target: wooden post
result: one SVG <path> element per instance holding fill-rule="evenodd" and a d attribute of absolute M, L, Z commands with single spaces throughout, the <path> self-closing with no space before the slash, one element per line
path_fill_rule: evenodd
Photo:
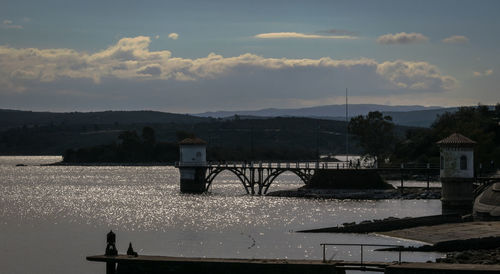
<path fill-rule="evenodd" d="M 116 274 L 116 267 L 114 262 L 106 262 L 106 274 Z"/>
<path fill-rule="evenodd" d="M 401 183 L 400 190 L 403 195 L 404 189 L 403 172 L 404 164 L 401 164 L 401 173 L 400 171 L 401 175 Z"/>
<path fill-rule="evenodd" d="M 430 165 L 431 164 L 427 163 L 427 188 L 428 192 L 430 188 Z"/>

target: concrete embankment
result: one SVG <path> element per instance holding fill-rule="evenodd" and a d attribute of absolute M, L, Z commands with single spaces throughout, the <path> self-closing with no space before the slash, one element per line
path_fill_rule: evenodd
<path fill-rule="evenodd" d="M 396 230 L 426 226 L 427 227 L 429 226 L 447 223 L 455 223 L 453 224 L 464 222 L 460 215 L 449 214 L 451 215 L 437 215 L 420 217 L 410 218 L 404 218 L 400 219 L 396 218 L 389 218 L 382 220 L 364 221 L 358 224 L 354 223 L 347 223 L 340 227 L 330 227 L 315 229 L 298 231 L 298 232 L 321 233 L 329 232 L 332 233 L 362 233 L 383 232 Z"/>
<path fill-rule="evenodd" d="M 391 265 L 386 268 L 384 273 L 389 274 L 453 274 L 457 273 L 464 274 L 500 273 L 500 266 L 481 265 L 473 264 L 441 264 L 419 263 L 404 263 L 406 264 L 395 265 Z"/>
<path fill-rule="evenodd" d="M 495 222 L 474 222 L 452 223 L 429 226 L 421 226 L 403 229 L 381 232 L 378 234 L 394 237 L 403 238 L 425 242 L 435 244 L 440 242 L 458 240 L 465 240 L 478 238 L 495 237 L 500 237 L 500 221 Z"/>
<path fill-rule="evenodd" d="M 400 264 L 394 263 L 356 262 L 339 261 L 299 260 L 259 259 L 220 259 L 153 256 L 136 256 L 119 255 L 115 256 L 90 256 L 86 259 L 90 261 L 105 262 L 107 266 L 106 274 L 136 274 L 140 273 L 157 274 L 168 274 L 200 273 L 211 274 L 231 274 L 235 273 L 246 274 L 271 274 L 278 273 L 301 274 L 345 274 L 347 270 L 373 271 L 394 274 L 423 273 L 427 274 L 442 273 L 478 273 L 500 273 L 500 266 L 494 265 L 449 264 L 433 263 L 404 263 Z"/>
<path fill-rule="evenodd" d="M 432 188 L 428 189 L 424 188 L 406 188 L 402 191 L 399 189 L 320 189 L 300 188 L 296 190 L 285 190 L 270 192 L 265 196 L 283 197 L 306 198 L 333 199 L 345 199 L 368 200 L 399 199 L 441 199 L 441 188 Z"/>
<path fill-rule="evenodd" d="M 136 256 L 119 255 L 117 256 L 89 256 L 86 260 L 116 264 L 116 274 L 130 274 L 134 273 L 163 274 L 167 273 L 174 274 L 194 273 L 217 274 L 231 274 L 235 273 L 248 274 L 253 274 L 257 273 L 262 274 L 282 273 L 297 274 L 345 274 L 345 270 L 337 267 L 336 262 L 323 262 L 319 260 L 291 260 L 269 259 L 232 259 L 200 258 L 169 257 L 163 256 Z"/>
<path fill-rule="evenodd" d="M 315 171 L 315 172 L 306 188 L 317 189 L 393 189 L 392 185 L 385 182 L 376 170 L 366 169 L 320 169 Z"/>
<path fill-rule="evenodd" d="M 310 198 L 343 199 L 377 200 L 384 199 L 437 199 L 441 198 L 441 188 L 413 188 L 395 189 L 392 185 L 385 182 L 377 170 L 365 169 L 329 169 L 321 170 L 316 171 L 307 185 L 295 190 L 287 190 L 270 192 L 266 196 Z"/>

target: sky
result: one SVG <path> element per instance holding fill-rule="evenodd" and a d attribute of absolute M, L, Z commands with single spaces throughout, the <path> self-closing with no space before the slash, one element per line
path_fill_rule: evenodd
<path fill-rule="evenodd" d="M 221 110 L 250 110 L 266 108 L 293 108 L 344 103 L 346 87 L 350 103 L 373 103 L 391 105 L 455 106 L 463 105 L 494 104 L 500 101 L 500 16 L 500 1 L 293 1 L 112 1 L 72 1 L 43 1 L 3 0 L 0 4 L 0 108 L 43 111 L 155 110 L 182 113 L 192 113 Z"/>

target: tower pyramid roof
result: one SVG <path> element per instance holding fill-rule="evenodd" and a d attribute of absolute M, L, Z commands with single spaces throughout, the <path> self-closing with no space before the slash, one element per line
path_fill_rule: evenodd
<path fill-rule="evenodd" d="M 188 138 L 184 139 L 178 143 L 180 144 L 178 145 L 205 145 L 208 143 L 200 138 L 194 137 L 196 138 Z"/>
<path fill-rule="evenodd" d="M 449 136 L 437 142 L 438 146 L 455 147 L 470 147 L 475 146 L 476 142 L 458 133 L 454 133 Z"/>

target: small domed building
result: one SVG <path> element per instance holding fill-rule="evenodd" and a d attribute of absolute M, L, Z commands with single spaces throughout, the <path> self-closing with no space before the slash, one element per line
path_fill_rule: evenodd
<path fill-rule="evenodd" d="M 180 172 L 180 189 L 182 193 L 201 193 L 206 191 L 205 187 L 206 183 L 205 181 L 206 169 L 206 149 L 207 143 L 203 140 L 199 138 L 187 138 L 179 142 L 180 161 L 178 162 L 177 166 Z"/>
<path fill-rule="evenodd" d="M 472 213 L 473 195 L 474 169 L 474 145 L 477 143 L 459 133 L 455 133 L 437 142 L 437 144 L 440 148 L 440 178 L 442 185 L 442 214 L 459 214 L 463 215 Z"/>

